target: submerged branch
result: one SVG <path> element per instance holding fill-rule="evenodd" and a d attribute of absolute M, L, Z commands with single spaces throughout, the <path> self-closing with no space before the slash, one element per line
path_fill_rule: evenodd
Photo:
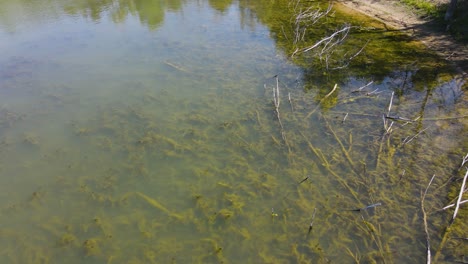
<path fill-rule="evenodd" d="M 312 111 L 308 113 L 306 117 L 304 119 L 310 118 L 309 117 L 313 114 L 314 114 L 321 105 L 323 102 L 324 101 L 336 90 L 337 86 L 337 84 L 335 84 L 332 90 L 321 99 L 318 104 Z"/>
<path fill-rule="evenodd" d="M 410 138 L 408 138 L 408 137 L 404 139 L 402 144 L 404 145 L 409 143 L 413 140 L 423 132 L 427 130 L 429 128 L 427 127 L 420 131 L 416 134 Z"/>
<path fill-rule="evenodd" d="M 466 162 L 468 162 L 468 152 L 463 158 L 461 164 L 459 168 L 459 170 L 463 167 Z"/>
<path fill-rule="evenodd" d="M 309 52 L 310 51 L 318 47 L 323 44 L 325 44 L 320 52 L 321 56 L 324 52 L 329 50 L 334 46 L 341 43 L 347 36 L 352 26 L 346 25 L 341 29 L 336 31 L 332 34 L 331 35 L 324 38 L 314 44 L 314 45 L 300 49 L 299 48 L 295 50 L 291 56 L 294 57 L 296 54 Z M 337 39 L 336 39 L 341 33 L 342 35 L 344 35 Z M 335 40 L 334 42 L 332 41 Z"/>
<path fill-rule="evenodd" d="M 313 228 L 314 221 L 316 213 L 317 208 L 314 208 L 313 215 L 312 214 L 312 219 L 309 225 L 308 234 L 309 235 Z"/>
<path fill-rule="evenodd" d="M 452 230 L 451 226 L 452 226 L 456 218 L 460 204 L 467 202 L 467 200 L 463 201 L 461 201 L 463 194 L 465 191 L 465 187 L 466 181 L 468 177 L 468 168 L 467 168 L 460 190 L 457 201 L 454 206 L 457 207 L 456 208 L 453 215 L 451 220 L 447 227 L 446 227 L 440 242 L 437 250 L 434 256 L 434 262 L 436 262 L 441 253 L 442 250 Z M 447 208 L 454 207 L 451 205 L 448 206 L 444 207 L 445 208 L 441 210 L 445 210 Z"/>
<path fill-rule="evenodd" d="M 454 221 L 457 215 L 461 201 L 463 195 L 464 189 L 465 191 L 465 186 L 468 175 L 468 167 L 462 183 L 458 198 L 456 203 L 456 207 L 452 218 L 452 222 Z"/>
<path fill-rule="evenodd" d="M 329 4 L 328 8 L 324 12 L 320 8 L 316 8 L 311 6 L 304 10 L 300 9 L 297 14 L 294 18 L 294 44 L 296 44 L 300 41 L 304 41 L 305 34 L 307 30 L 307 27 L 315 24 L 322 18 L 328 15 L 332 9 L 333 4 Z M 300 1 L 298 0 L 293 10 L 296 11 Z"/>
<path fill-rule="evenodd" d="M 427 216 L 424 205 L 424 201 L 428 190 L 435 177 L 435 174 L 434 174 L 431 179 L 422 195 L 421 202 L 421 209 L 423 214 L 423 218 L 424 228 L 426 236 L 426 240 L 427 258 L 427 264 L 429 264 L 431 263 L 431 259 L 430 240 L 427 221 Z"/>
<path fill-rule="evenodd" d="M 455 202 L 454 204 L 451 204 L 446 206 L 441 209 L 441 210 L 445 210 L 456 206 Z M 468 200 L 464 200 L 462 201 L 461 201 L 457 204 L 460 205 L 468 202 Z"/>

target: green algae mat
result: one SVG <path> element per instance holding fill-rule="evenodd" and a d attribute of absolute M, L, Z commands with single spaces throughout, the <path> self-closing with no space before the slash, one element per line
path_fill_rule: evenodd
<path fill-rule="evenodd" d="M 7 0 L 0 3 L 0 219 L 0 263 L 394 263 L 423 263 L 429 258 L 436 264 L 468 261 L 466 189 L 463 185 L 468 163 L 468 116 L 465 80 L 454 73 L 449 65 L 406 35 L 343 9 L 321 1 L 193 1 L 189 0 L 99 1 L 46 1 Z"/>

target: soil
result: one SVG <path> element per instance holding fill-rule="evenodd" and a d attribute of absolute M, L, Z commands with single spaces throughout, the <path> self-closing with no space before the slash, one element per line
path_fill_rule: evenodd
<path fill-rule="evenodd" d="M 337 1 L 346 7 L 372 17 L 394 29 L 404 31 L 426 45 L 429 49 L 433 50 L 448 61 L 453 62 L 457 69 L 460 73 L 462 78 L 468 77 L 468 49 L 467 45 L 456 41 L 450 35 L 445 32 L 444 26 L 439 23 L 423 18 L 410 8 L 401 4 L 400 1 L 394 0 L 339 0 Z M 444 4 L 450 2 L 447 0 L 432 0 L 438 4 Z"/>

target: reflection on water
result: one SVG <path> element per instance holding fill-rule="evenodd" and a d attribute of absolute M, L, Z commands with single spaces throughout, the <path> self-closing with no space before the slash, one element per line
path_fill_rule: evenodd
<path fill-rule="evenodd" d="M 365 50 L 343 69 L 333 70 L 311 53 L 290 57 L 294 50 L 323 38 L 350 20 L 338 8 L 333 18 L 325 18 L 323 26 L 312 28 L 302 42 L 292 43 L 295 15 L 301 6 L 282 1 L 272 4 L 268 1 L 47 1 L 47 5 L 34 1 L 10 0 L 0 4 L 0 33 L 2 52 L 0 60 L 0 263 L 217 263 L 352 263 L 418 263 L 426 257 L 426 241 L 421 208 L 421 190 L 425 189 L 432 175 L 436 175 L 424 200 L 434 258 L 440 261 L 463 261 L 466 243 L 452 238 L 466 236 L 466 210 L 461 209 L 450 230 L 446 230 L 453 209 L 438 211 L 457 198 L 464 169 L 458 169 L 468 146 L 466 138 L 467 119 L 462 80 L 453 77 L 445 64 L 402 36 L 383 32 L 374 24 L 351 32 L 346 42 L 337 46 L 328 62 L 343 63 L 338 57 L 354 52 L 366 44 Z"/>

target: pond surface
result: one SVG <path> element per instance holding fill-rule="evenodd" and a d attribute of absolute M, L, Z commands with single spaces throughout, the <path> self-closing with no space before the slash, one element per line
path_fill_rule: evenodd
<path fill-rule="evenodd" d="M 434 262 L 467 261 L 467 206 L 461 205 L 456 219 L 451 222 L 454 208 L 439 210 L 457 200 L 465 171 L 461 162 L 468 149 L 466 84 L 444 62 L 406 36 L 336 6 L 326 14 L 328 4 L 276 1 L 137 0 L 133 1 L 3 0 L 0 5 L 0 263 L 416 263 L 425 262 L 428 233 Z"/>

